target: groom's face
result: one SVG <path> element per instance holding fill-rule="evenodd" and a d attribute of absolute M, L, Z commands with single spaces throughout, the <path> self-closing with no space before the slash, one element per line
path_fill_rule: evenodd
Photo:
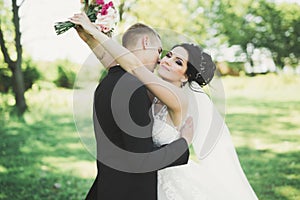
<path fill-rule="evenodd" d="M 160 38 L 156 37 L 154 39 L 153 37 L 149 45 L 145 50 L 144 57 L 145 55 L 146 61 L 146 65 L 149 70 L 153 72 L 156 67 L 157 63 L 158 64 L 162 50 L 162 44 Z"/>

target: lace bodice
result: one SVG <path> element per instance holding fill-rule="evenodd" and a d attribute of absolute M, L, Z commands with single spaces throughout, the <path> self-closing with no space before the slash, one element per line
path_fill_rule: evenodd
<path fill-rule="evenodd" d="M 186 173 L 191 171 L 192 173 L 196 171 L 189 166 L 185 165 L 187 167 L 180 166 L 167 168 L 162 170 L 158 170 L 158 200 L 187 200 L 185 199 L 193 200 L 207 200 L 206 195 L 200 190 L 202 189 L 197 187 L 199 186 L 198 181 L 192 178 L 193 176 Z M 170 125 L 167 121 L 168 111 L 165 105 L 156 113 L 154 111 L 155 105 L 157 102 L 156 98 L 152 105 L 152 113 L 154 117 L 153 131 L 152 135 L 155 145 L 159 146 L 170 143 L 176 140 L 180 137 L 180 133 L 174 126 Z"/>
<path fill-rule="evenodd" d="M 176 140 L 180 137 L 180 134 L 175 127 L 167 123 L 167 119 L 168 111 L 166 105 L 165 105 L 156 113 L 155 114 L 154 107 L 158 100 L 155 98 L 152 105 L 152 112 L 154 119 L 154 121 L 152 135 L 154 143 L 156 146 L 160 146 L 166 144 L 168 144 Z"/>

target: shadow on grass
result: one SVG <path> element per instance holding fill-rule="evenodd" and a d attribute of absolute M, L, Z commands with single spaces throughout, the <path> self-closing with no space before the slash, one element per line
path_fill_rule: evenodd
<path fill-rule="evenodd" d="M 37 117 L 30 123 L 26 123 L 11 117 L 7 117 L 0 105 L 0 135 L 1 139 L 0 148 L 0 199 L 16 200 L 21 199 L 83 199 L 95 178 L 91 168 L 95 167 L 94 159 L 86 150 L 80 142 L 70 111 L 59 113 L 65 104 L 56 105 L 57 97 L 51 94 L 39 101 L 42 105 L 49 98 L 53 104 L 46 104 L 44 112 L 37 110 L 30 114 Z M 296 114 L 300 109 L 300 104 L 296 101 L 283 102 L 277 101 L 254 100 L 240 97 L 228 99 L 229 109 L 225 119 L 231 131 L 233 138 L 241 138 L 242 142 L 238 146 L 237 151 L 244 170 L 252 186 L 260 199 L 265 200 L 293 200 L 300 196 L 300 190 L 298 189 L 300 177 L 299 154 L 293 147 L 281 150 L 285 153 L 275 150 L 282 146 L 284 142 L 289 141 L 288 145 L 299 145 L 299 136 L 300 124 Z M 251 140 L 260 141 L 260 149 L 251 144 Z M 56 111 L 48 112 L 52 107 L 56 107 Z M 62 91 L 61 96 L 66 95 Z"/>
<path fill-rule="evenodd" d="M 271 151 L 267 150 L 257 150 L 249 148 L 237 148 L 237 150 L 241 164 L 247 176 L 250 183 L 257 194 L 259 199 L 268 200 L 286 200 L 297 199 L 300 195 L 299 184 L 300 186 L 300 180 L 299 176 L 300 172 L 300 164 L 299 162 L 300 152 L 296 151 L 292 151 L 287 153 L 275 153 Z"/>
<path fill-rule="evenodd" d="M 267 140 L 270 142 L 278 142 L 289 141 L 293 142 L 298 141 L 299 143 L 299 134 L 300 126 L 299 122 L 300 118 L 299 112 L 300 108 L 300 105 L 298 101 L 290 101 L 286 102 L 274 101 L 254 100 L 243 98 L 234 98 L 229 100 L 230 104 L 229 107 L 239 107 L 236 111 L 229 110 L 226 116 L 226 122 L 228 126 L 232 131 L 234 135 L 241 136 L 247 139 L 252 138 L 258 138 Z"/>
<path fill-rule="evenodd" d="M 16 118 L 12 117 L 6 122 L 1 122 L 5 125 L 0 127 L 1 147 L 0 156 L 1 154 L 0 167 L 0 199 L 61 199 L 83 199 L 93 181 L 93 174 L 94 158 L 85 150 L 80 141 L 76 131 L 72 116 L 68 114 L 62 115 L 55 115 L 51 114 L 46 116 L 41 120 L 31 124 L 27 124 Z M 92 172 L 87 172 L 91 169 Z"/>
<path fill-rule="evenodd" d="M 244 170 L 252 186 L 260 199 L 267 200 L 293 200 L 299 198 L 300 194 L 299 186 L 300 184 L 300 164 L 299 160 L 300 156 L 299 147 L 300 140 L 299 136 L 300 126 L 299 122 L 300 118 L 299 114 L 300 106 L 299 101 L 275 101 L 260 99 L 239 98 L 230 98 L 228 101 L 229 105 L 226 120 L 228 126 L 235 141 L 237 148 L 238 155 Z"/>

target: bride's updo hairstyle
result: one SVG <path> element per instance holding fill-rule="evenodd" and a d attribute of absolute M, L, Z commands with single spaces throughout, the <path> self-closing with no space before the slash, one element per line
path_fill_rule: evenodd
<path fill-rule="evenodd" d="M 197 82 L 201 87 L 205 86 L 206 85 L 211 81 L 214 76 L 214 75 L 216 68 L 215 64 L 212 60 L 211 56 L 204 52 L 202 48 L 201 48 L 197 45 L 187 43 L 183 43 L 181 44 L 175 45 L 172 49 L 176 47 L 181 47 L 185 49 L 188 53 L 188 62 L 186 74 L 188 78 L 188 82 L 190 83 L 193 81 Z"/>

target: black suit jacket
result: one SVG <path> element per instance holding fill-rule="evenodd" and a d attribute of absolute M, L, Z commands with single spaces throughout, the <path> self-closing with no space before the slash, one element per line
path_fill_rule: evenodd
<path fill-rule="evenodd" d="M 94 120 L 95 134 L 97 142 L 97 163 L 98 173 L 95 181 L 86 198 L 90 200 L 157 200 L 157 170 L 167 167 L 178 165 L 186 164 L 189 156 L 188 145 L 184 139 L 180 139 L 168 145 L 161 147 L 155 147 L 152 140 L 152 127 L 153 123 L 152 116 L 149 112 L 151 105 L 151 101 L 148 96 L 146 87 L 136 78 L 128 73 L 118 66 L 109 69 L 108 75 L 103 79 L 96 89 L 94 99 Z"/>

